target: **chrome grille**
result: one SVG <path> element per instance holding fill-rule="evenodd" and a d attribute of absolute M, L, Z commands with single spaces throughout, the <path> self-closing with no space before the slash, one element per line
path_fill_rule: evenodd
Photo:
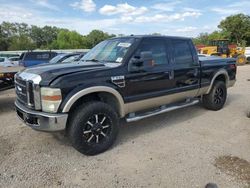
<path fill-rule="evenodd" d="M 17 100 L 21 103 L 25 105 L 29 108 L 35 109 L 37 110 L 41 110 L 41 105 L 40 88 L 39 84 L 41 80 L 41 78 L 39 75 L 25 72 L 22 72 L 15 75 L 15 87 L 17 98 Z"/>
<path fill-rule="evenodd" d="M 33 83 L 31 81 L 27 81 L 23 80 L 19 77 L 16 77 L 15 82 L 15 87 L 17 98 L 18 101 L 27 106 L 30 108 L 34 108 L 34 100 L 33 87 Z"/>
<path fill-rule="evenodd" d="M 16 77 L 15 82 L 15 89 L 17 97 L 17 100 L 22 103 L 26 105 L 27 103 L 28 98 L 27 97 L 27 88 L 26 81 L 25 81 L 21 79 Z"/>

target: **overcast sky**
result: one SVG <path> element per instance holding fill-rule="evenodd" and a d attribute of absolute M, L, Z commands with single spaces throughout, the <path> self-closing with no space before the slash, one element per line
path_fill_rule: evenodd
<path fill-rule="evenodd" d="M 231 14 L 242 13 L 249 13 L 250 7 L 250 0 L 199 0 L 138 0 L 128 0 L 126 1 L 120 0 L 46 0 L 0 0 L 0 22 L 4 21 L 15 22 L 24 22 L 30 24 L 41 26 L 48 25 L 60 27 L 78 31 L 82 34 L 86 34 L 93 29 L 99 29 L 110 33 L 119 34 L 142 34 L 159 33 L 169 35 L 187 36 L 192 37 L 196 36 L 201 32 L 210 32 L 216 29 L 220 20 Z"/>

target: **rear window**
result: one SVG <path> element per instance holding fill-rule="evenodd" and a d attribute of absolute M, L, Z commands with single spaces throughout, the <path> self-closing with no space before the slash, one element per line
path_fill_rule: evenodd
<path fill-rule="evenodd" d="M 27 52 L 29 53 L 25 53 L 27 54 L 25 55 L 23 60 L 42 60 L 46 61 L 51 59 L 57 54 L 54 52 Z"/>
<path fill-rule="evenodd" d="M 174 40 L 173 43 L 174 53 L 175 63 L 178 64 L 192 64 L 193 62 L 192 52 L 188 42 L 187 40 Z"/>

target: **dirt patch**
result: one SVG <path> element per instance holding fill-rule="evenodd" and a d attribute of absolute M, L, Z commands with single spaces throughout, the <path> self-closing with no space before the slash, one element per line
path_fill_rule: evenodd
<path fill-rule="evenodd" d="M 3 161 L 4 163 L 5 158 L 9 156 L 14 150 L 14 144 L 13 144 L 7 139 L 0 136 L 0 144 L 1 142 L 0 147 L 0 165 Z"/>
<path fill-rule="evenodd" d="M 234 156 L 221 156 L 215 159 L 215 166 L 218 168 L 223 172 L 233 177 L 237 180 L 241 182 L 243 181 L 247 183 L 248 186 L 250 186 L 250 163 L 247 161 L 238 157 Z"/>
<path fill-rule="evenodd" d="M 40 175 L 38 172 L 39 178 L 37 180 L 39 183 L 39 185 L 48 186 L 52 186 L 61 185 L 62 183 L 61 179 L 60 181 L 61 173 L 61 168 L 58 166 L 51 166 L 49 167 L 48 167 L 43 170 L 41 170 Z"/>

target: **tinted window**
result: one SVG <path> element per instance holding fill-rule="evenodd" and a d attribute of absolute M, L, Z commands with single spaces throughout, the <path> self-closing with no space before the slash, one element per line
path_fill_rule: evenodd
<path fill-rule="evenodd" d="M 0 62 L 4 62 L 4 58 L 0 58 Z"/>
<path fill-rule="evenodd" d="M 175 63 L 178 64 L 192 64 L 193 62 L 192 53 L 191 49 L 187 40 L 174 40 L 173 43 L 174 53 Z"/>
<path fill-rule="evenodd" d="M 163 40 L 155 39 L 144 39 L 140 45 L 139 46 L 138 50 L 136 52 L 136 56 L 139 56 L 141 52 L 152 52 L 153 59 L 155 64 L 157 65 L 166 64 L 168 63 L 168 61 L 167 57 L 165 44 Z"/>
<path fill-rule="evenodd" d="M 56 55 L 56 53 L 46 52 L 30 52 L 26 53 L 26 54 L 24 58 L 26 60 L 49 60 Z"/>

